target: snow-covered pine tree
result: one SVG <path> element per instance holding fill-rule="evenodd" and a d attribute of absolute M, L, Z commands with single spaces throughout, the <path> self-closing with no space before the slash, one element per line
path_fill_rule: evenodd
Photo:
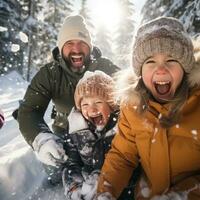
<path fill-rule="evenodd" d="M 0 74 L 6 73 L 10 71 L 14 69 L 18 70 L 22 75 L 23 57 L 23 48 L 19 48 L 21 47 L 22 43 L 19 37 L 19 33 L 21 29 L 22 25 L 21 16 L 22 9 L 18 1 L 10 0 L 5 0 L 0 2 L 0 7 L 0 47 L 1 45 L 0 52 Z"/>
<path fill-rule="evenodd" d="M 162 16 L 165 11 L 166 13 L 166 9 L 167 10 L 169 6 L 170 0 L 147 0 L 144 5 L 142 9 L 141 13 L 143 17 L 142 22 L 148 21 L 155 18 L 159 16 Z"/>
<path fill-rule="evenodd" d="M 143 22 L 150 20 L 156 17 L 163 16 L 170 16 L 175 17 L 181 20 L 183 23 L 186 29 L 190 34 L 191 36 L 196 37 L 200 36 L 200 1 L 198 0 L 154 0 L 150 0 L 146 2 L 141 12 L 143 16 Z"/>
<path fill-rule="evenodd" d="M 129 66 L 131 57 L 130 55 L 132 42 L 133 38 L 134 24 L 133 15 L 132 17 L 134 10 L 134 4 L 129 0 L 125 0 L 123 1 L 119 1 L 120 6 L 122 14 L 121 17 L 119 25 L 119 27 L 116 32 L 115 44 L 116 48 L 115 53 L 115 61 L 118 66 L 122 68 L 125 68 Z"/>
<path fill-rule="evenodd" d="M 40 0 L 37 0 L 34 2 L 26 0 L 24 0 L 22 5 L 23 9 L 23 11 L 24 25 L 22 29 L 24 33 L 26 33 L 28 37 L 28 45 L 25 47 L 24 52 L 24 65 L 23 69 L 24 73 L 24 77 L 26 77 L 26 81 L 30 81 L 31 72 L 31 68 L 35 67 L 34 66 L 33 64 L 34 56 L 35 49 L 37 49 L 37 44 L 38 22 L 35 16 L 36 16 L 39 8 L 38 6 Z"/>
<path fill-rule="evenodd" d="M 91 18 L 91 11 L 88 7 L 87 1 L 86 0 L 82 0 L 81 4 L 81 8 L 80 9 L 79 14 L 84 17 L 85 21 L 92 36 L 93 39 L 94 37 L 94 25 Z"/>
<path fill-rule="evenodd" d="M 107 29 L 105 25 L 101 24 L 97 27 L 96 28 L 96 32 L 95 36 L 94 45 L 98 47 L 101 51 L 103 56 L 109 58 L 111 60 L 113 60 L 113 56 L 112 41 L 111 37 L 110 33 L 111 34 L 108 29 Z"/>
<path fill-rule="evenodd" d="M 18 1 L 14 0 L 5 0 L 0 3 L 1 10 L 0 15 L 0 20 L 1 32 L 1 39 L 2 37 L 1 44 L 2 48 L 1 57 L 2 63 L 3 63 L 1 72 L 9 71 L 16 69 L 21 75 L 25 76 L 29 76 L 29 72 L 32 65 L 32 55 L 33 50 L 37 49 L 37 31 L 38 23 L 36 18 L 34 17 L 40 8 L 39 4 L 41 0 L 30 1 L 28 0 L 22 0 Z"/>
<path fill-rule="evenodd" d="M 38 22 L 38 27 L 37 42 L 38 46 L 34 51 L 34 61 L 36 69 L 38 69 L 51 60 L 52 56 L 51 52 L 56 45 L 57 38 L 58 32 L 62 23 L 63 23 L 64 18 L 69 15 L 72 11 L 73 4 L 74 0 L 42 0 L 41 2 L 41 6 L 42 8 L 40 12 L 36 17 L 39 23 Z"/>
<path fill-rule="evenodd" d="M 88 1 L 84 0 L 82 0 L 81 7 L 79 13 L 81 15 L 84 17 L 86 23 L 92 38 L 92 41 L 95 37 L 95 26 L 91 17 L 91 8 L 88 7 Z"/>

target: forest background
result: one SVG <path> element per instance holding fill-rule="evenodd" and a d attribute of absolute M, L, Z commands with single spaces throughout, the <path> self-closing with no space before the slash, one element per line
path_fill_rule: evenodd
<path fill-rule="evenodd" d="M 30 199 L 34 200 L 38 199 L 47 200 L 60 200 L 65 199 L 63 188 L 57 188 L 44 190 L 41 185 L 46 176 L 41 163 L 36 158 L 34 153 L 31 148 L 25 141 L 19 130 L 17 121 L 12 117 L 12 113 L 19 105 L 19 100 L 23 98 L 29 82 L 35 73 L 45 64 L 52 60 L 52 56 L 51 52 L 56 45 L 58 31 L 65 17 L 71 14 L 80 14 L 84 16 L 93 38 L 93 44 L 101 49 L 103 56 L 107 57 L 123 69 L 130 65 L 131 50 L 134 39 L 134 35 L 140 23 L 161 16 L 173 16 L 181 20 L 188 31 L 192 38 L 200 40 L 200 0 L 0 0 L 0 104 L 0 108 L 4 111 L 5 122 L 0 132 L 0 200 L 25 200 Z M 50 127 L 53 121 L 50 117 L 52 108 L 51 102 L 44 117 Z"/>
<path fill-rule="evenodd" d="M 120 0 L 2 0 L 0 3 L 0 47 L 0 75 L 3 76 L 11 71 L 15 70 L 21 75 L 24 80 L 30 81 L 32 76 L 45 64 L 51 61 L 52 57 L 51 52 L 56 45 L 58 31 L 65 17 L 71 14 L 82 14 L 85 18 L 93 39 L 93 44 L 101 49 L 103 56 L 107 57 L 121 68 L 127 68 L 130 64 L 130 54 L 135 31 L 140 23 L 144 22 L 159 16 L 172 16 L 178 18 L 183 22 L 185 27 L 193 38 L 199 38 L 200 32 L 200 0 L 194 0 Z M 143 5 L 141 12 L 138 14 L 138 5 Z"/>

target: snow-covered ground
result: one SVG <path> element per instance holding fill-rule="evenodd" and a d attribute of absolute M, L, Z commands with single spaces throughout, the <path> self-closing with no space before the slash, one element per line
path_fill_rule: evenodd
<path fill-rule="evenodd" d="M 17 122 L 12 118 L 12 113 L 18 106 L 18 101 L 23 98 L 25 92 L 27 87 L 28 83 L 23 80 L 15 71 L 5 76 L 0 76 L 0 107 L 3 111 L 5 116 L 5 123 L 2 129 L 0 129 L 0 200 L 66 200 L 63 187 L 59 186 L 51 188 L 45 188 L 41 187 L 42 182 L 46 177 L 46 175 L 41 164 L 37 159 L 35 155 L 20 133 Z M 153 197 L 152 200 L 187 200 L 188 191 L 180 193 L 176 193 L 172 192 L 167 195 L 157 196 Z M 88 198 L 85 199 L 90 199 L 91 194 L 94 192 L 89 188 L 86 180 L 82 189 L 82 194 L 88 194 Z M 51 123 L 50 118 L 51 104 L 45 116 L 46 121 L 50 124 Z M 96 183 L 96 179 L 92 181 Z"/>
<path fill-rule="evenodd" d="M 22 79 L 20 75 L 14 71 L 9 74 L 5 76 L 0 76 L 0 108 L 3 110 L 5 118 L 5 122 L 4 126 L 0 130 L 0 200 L 26 200 L 31 199 L 38 200 L 36 199 L 49 200 L 64 200 L 64 192 L 62 188 L 55 188 L 52 190 L 48 189 L 44 192 L 40 186 L 45 176 L 45 173 L 42 166 L 36 158 L 35 155 L 20 133 L 19 129 L 18 124 L 12 117 L 12 113 L 18 106 L 18 101 L 23 98 L 27 87 L 28 83 Z M 50 108 L 45 117 L 50 124 Z"/>

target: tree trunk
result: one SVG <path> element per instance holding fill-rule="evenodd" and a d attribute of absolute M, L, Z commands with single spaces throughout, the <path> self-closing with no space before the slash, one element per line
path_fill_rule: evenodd
<path fill-rule="evenodd" d="M 31 65 L 31 61 L 32 55 L 31 57 L 32 53 L 32 38 L 33 40 L 32 35 L 32 25 L 29 30 L 29 34 L 28 35 L 29 39 L 28 43 L 28 47 L 27 51 L 28 55 L 27 72 L 27 80 L 29 83 L 30 79 Z M 34 18 L 34 3 L 33 5 L 32 1 L 29 1 L 29 17 Z"/>

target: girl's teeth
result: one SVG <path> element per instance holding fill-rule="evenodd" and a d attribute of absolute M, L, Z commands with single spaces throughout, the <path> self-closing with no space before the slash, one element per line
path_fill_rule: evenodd
<path fill-rule="evenodd" d="M 169 80 L 168 82 L 159 81 L 155 83 L 161 85 L 169 84 Z"/>

